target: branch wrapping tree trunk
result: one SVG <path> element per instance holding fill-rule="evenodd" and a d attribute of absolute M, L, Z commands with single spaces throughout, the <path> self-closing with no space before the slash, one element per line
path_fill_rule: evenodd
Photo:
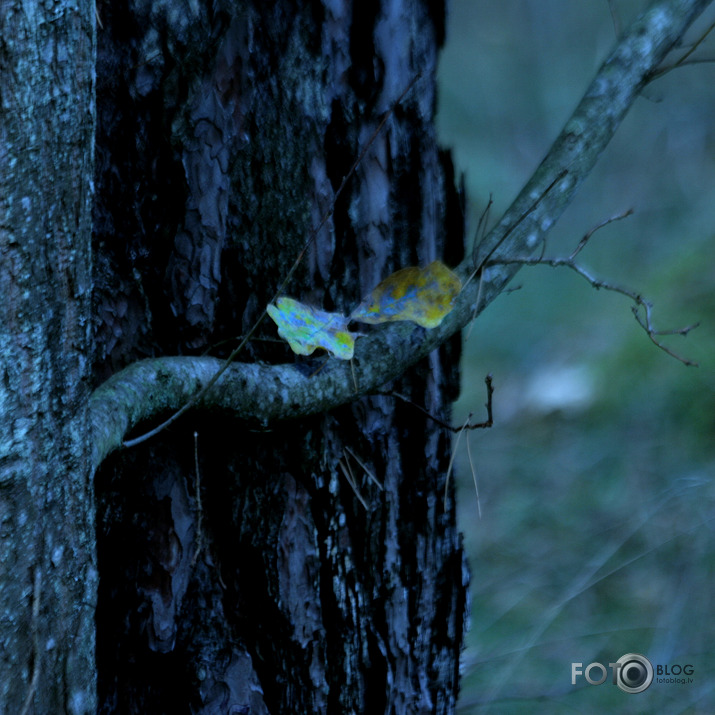
<path fill-rule="evenodd" d="M 374 391 L 439 346 L 477 316 L 499 294 L 522 266 L 500 262 L 500 258 L 526 257 L 540 251 L 546 234 L 562 215 L 644 85 L 695 18 L 710 4 L 710 0 L 657 2 L 625 33 L 598 73 L 544 160 L 504 216 L 480 245 L 475 262 L 470 254 L 456 270 L 465 281 L 479 273 L 480 279 L 470 281 L 457 300 L 453 311 L 437 329 L 426 331 L 410 324 L 388 324 L 356 344 L 356 359 L 350 364 L 336 360 L 316 375 L 308 377 L 282 365 L 267 367 L 238 363 L 229 368 L 213 391 L 204 397 L 203 404 L 219 404 L 246 419 L 265 424 L 325 411 Z M 94 394 L 95 463 L 121 444 L 126 435 L 142 420 L 175 411 L 204 386 L 221 366 L 221 361 L 208 358 L 186 360 L 163 358 L 136 364 L 117 374 Z M 162 377 L 163 392 L 158 396 L 147 380 L 159 373 Z"/>

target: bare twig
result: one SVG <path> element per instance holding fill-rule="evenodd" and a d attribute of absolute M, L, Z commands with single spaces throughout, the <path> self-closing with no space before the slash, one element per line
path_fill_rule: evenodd
<path fill-rule="evenodd" d="M 652 320 L 652 311 L 653 305 L 640 294 L 628 288 L 614 284 L 592 276 L 588 271 L 569 258 L 516 258 L 503 260 L 504 263 L 519 263 L 523 265 L 548 265 L 554 267 L 564 266 L 574 271 L 590 283 L 594 288 L 619 293 L 631 299 L 634 303 L 632 310 L 637 321 L 655 345 L 669 355 L 687 366 L 697 367 L 698 363 L 676 353 L 658 340 L 658 336 L 667 335 L 686 335 L 700 324 L 698 323 L 680 328 L 665 331 L 655 329 Z M 641 307 L 644 311 L 641 316 Z"/>
<path fill-rule="evenodd" d="M 630 216 L 634 213 L 634 209 L 630 208 L 624 212 L 610 217 L 601 222 L 588 231 L 580 241 L 575 250 L 570 254 L 569 258 L 573 260 L 581 252 L 595 232 L 613 222 L 624 219 Z"/>
<path fill-rule="evenodd" d="M 351 375 L 356 395 L 359 392 L 357 379 L 354 366 L 354 361 L 352 357 L 350 360 Z"/>
<path fill-rule="evenodd" d="M 479 219 L 473 242 L 472 251 L 472 256 L 473 266 L 476 270 L 478 266 L 478 248 L 484 238 L 485 238 L 490 210 L 493 205 L 493 198 L 490 193 L 489 199 L 486 206 L 482 212 Z"/>
<path fill-rule="evenodd" d="M 574 260 L 586 245 L 593 234 L 599 229 L 613 222 L 624 218 L 632 214 L 634 210 L 630 209 L 623 213 L 610 217 L 593 228 L 583 237 L 574 251 L 567 257 L 520 257 L 498 260 L 493 263 L 516 263 L 527 266 L 540 265 L 547 265 L 553 267 L 566 267 L 572 270 L 589 282 L 592 287 L 618 293 L 631 299 L 634 303 L 632 310 L 637 321 L 644 330 L 650 339 L 657 347 L 687 366 L 698 366 L 697 362 L 692 361 L 676 353 L 659 341 L 657 337 L 665 335 L 686 335 L 700 324 L 698 323 L 686 327 L 669 330 L 656 330 L 653 324 L 652 317 L 653 305 L 639 293 L 628 288 L 611 283 L 596 277 Z"/>
<path fill-rule="evenodd" d="M 339 460 L 338 464 L 349 485 L 350 485 L 355 495 L 367 512 L 369 506 L 360 493 L 354 476 L 351 469 L 347 455 L 344 450 L 343 454 L 344 464 L 343 460 Z"/>
<path fill-rule="evenodd" d="M 632 310 L 637 321 L 646 332 L 651 341 L 659 348 L 672 357 L 680 361 L 687 366 L 699 367 L 698 363 L 685 358 L 676 353 L 657 340 L 655 336 L 670 335 L 680 335 L 685 336 L 692 330 L 699 326 L 699 322 L 685 327 L 669 330 L 657 330 L 653 327 L 651 315 L 653 305 L 648 301 L 639 296 L 633 299 L 637 301 L 637 305 L 632 306 Z M 640 312 L 640 307 L 643 307 L 644 319 Z"/>
<path fill-rule="evenodd" d="M 484 271 L 480 272 L 477 295 L 474 305 L 471 319 L 466 333 L 464 337 L 465 342 L 469 340 L 478 312 L 478 308 L 481 302 L 482 296 L 482 291 L 484 280 Z"/>
<path fill-rule="evenodd" d="M 614 31 L 614 36 L 617 37 L 621 34 L 621 23 L 619 14 L 617 10 L 614 6 L 613 0 L 607 0 L 608 4 Z"/>
<path fill-rule="evenodd" d="M 472 458 L 470 446 L 469 435 L 467 435 L 466 440 L 467 453 L 470 469 L 472 475 L 475 488 L 479 519 L 481 520 L 482 516 L 481 506 L 476 472 Z"/>
<path fill-rule="evenodd" d="M 445 479 L 444 504 L 445 510 L 447 505 L 448 489 L 449 481 L 458 447 L 462 436 L 467 429 L 473 413 L 470 412 L 465 422 L 461 427 L 457 429 L 458 436 L 453 449 L 452 450 Z"/>
<path fill-rule="evenodd" d="M 384 487 L 368 467 L 364 463 L 350 448 L 346 446 L 343 450 L 351 455 L 360 466 L 367 475 L 372 482 L 382 491 Z"/>
<path fill-rule="evenodd" d="M 504 233 L 495 244 L 488 251 L 484 257 L 478 257 L 478 250 L 482 244 L 477 247 L 477 251 L 473 253 L 473 257 L 474 269 L 471 274 L 463 284 L 462 292 L 475 276 L 487 265 L 489 260 L 497 250 L 506 240 L 539 205 L 559 182 L 568 174 L 568 169 L 563 168 L 555 177 L 551 182 L 538 196 L 529 206 Z"/>
<path fill-rule="evenodd" d="M 192 558 L 192 566 L 194 565 L 203 547 L 203 533 L 202 529 L 203 513 L 201 495 L 201 485 L 199 464 L 198 455 L 198 433 L 194 430 L 194 456 L 195 462 L 196 484 L 197 518 L 197 523 L 196 546 L 194 554 Z"/>
<path fill-rule="evenodd" d="M 706 59 L 690 60 L 688 59 L 704 41 L 707 37 L 715 28 L 715 22 L 713 22 L 680 58 L 672 64 L 659 68 L 652 72 L 648 79 L 650 81 L 660 77 L 674 69 L 684 66 L 694 64 L 715 62 L 715 59 L 710 58 Z"/>
<path fill-rule="evenodd" d="M 493 199 L 491 193 L 488 202 L 479 219 L 472 248 L 472 261 L 475 274 L 478 269 L 478 250 L 486 235 L 489 212 L 493 204 Z M 468 340 L 476 318 L 478 307 L 481 301 L 481 296 L 484 274 L 482 271 L 479 279 L 477 298 L 474 305 L 473 317 L 469 324 L 469 328 L 464 339 Z M 472 279 L 470 277 L 467 282 Z"/>
<path fill-rule="evenodd" d="M 377 391 L 372 394 L 377 394 L 385 396 L 395 397 L 416 408 L 434 422 L 444 429 L 456 434 L 461 433 L 464 429 L 469 430 L 491 428 L 493 425 L 492 404 L 493 390 L 492 374 L 490 373 L 485 378 L 485 382 L 487 389 L 487 401 L 485 405 L 487 413 L 487 419 L 479 423 L 471 424 L 471 418 L 473 413 L 470 414 L 466 423 L 457 427 L 451 425 L 436 417 L 423 407 L 406 396 L 394 391 Z"/>
<path fill-rule="evenodd" d="M 485 382 L 487 390 L 487 401 L 485 405 L 487 413 L 487 419 L 483 422 L 475 424 L 471 424 L 473 413 L 470 412 L 465 421 L 461 426 L 456 428 L 446 425 L 430 415 L 424 409 L 419 408 L 439 424 L 453 432 L 458 434 L 456 442 L 452 451 L 445 480 L 445 484 L 444 503 L 446 508 L 449 480 L 458 448 L 460 439 L 464 433 L 476 429 L 485 428 L 489 428 L 493 426 L 492 406 L 493 386 L 491 373 L 485 377 Z M 474 482 L 478 508 L 479 517 L 481 520 L 481 508 L 476 473 L 472 459 L 469 441 L 469 436 L 467 435 L 466 440 L 468 457 L 471 471 Z"/>
<path fill-rule="evenodd" d="M 679 67 L 696 65 L 703 64 L 711 64 L 715 63 L 715 58 L 696 58 L 682 62 L 677 65 Z M 673 69 L 676 67 L 672 67 L 669 69 Z"/>

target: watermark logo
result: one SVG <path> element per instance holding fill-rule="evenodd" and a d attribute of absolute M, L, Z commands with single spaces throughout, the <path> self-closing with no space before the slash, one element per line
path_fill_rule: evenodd
<path fill-rule="evenodd" d="M 691 684 L 693 680 L 692 676 L 694 672 L 694 666 L 690 664 L 682 666 L 677 663 L 672 665 L 657 665 L 655 675 L 656 683 L 681 684 Z"/>
<path fill-rule="evenodd" d="M 623 656 L 616 661 L 617 670 L 615 676 L 617 686 L 626 693 L 638 693 L 647 689 L 653 681 L 654 673 L 653 667 L 648 659 L 644 655 L 630 653 Z"/>
<path fill-rule="evenodd" d="M 630 693 L 638 693 L 647 689 L 653 681 L 654 671 L 652 664 L 644 655 L 630 653 L 624 655 L 615 662 L 607 664 L 612 672 L 612 682 L 625 692 Z M 599 685 L 605 682 L 608 676 L 608 670 L 602 663 L 592 662 L 584 670 L 583 663 L 571 663 L 572 685 L 576 685 L 578 677 L 583 676 L 590 685 Z"/>
<path fill-rule="evenodd" d="M 627 693 L 639 693 L 645 691 L 651 684 L 655 678 L 657 683 L 672 683 L 685 684 L 694 682 L 690 676 L 695 672 L 693 665 L 658 665 L 654 668 L 650 661 L 643 654 L 629 653 L 622 656 L 615 662 L 609 663 L 608 667 L 612 672 L 612 683 L 616 685 L 623 691 Z M 571 685 L 576 685 L 579 678 L 583 677 L 590 685 L 600 685 L 608 679 L 608 669 L 602 663 L 594 662 L 584 667 L 583 663 L 571 663 Z"/>

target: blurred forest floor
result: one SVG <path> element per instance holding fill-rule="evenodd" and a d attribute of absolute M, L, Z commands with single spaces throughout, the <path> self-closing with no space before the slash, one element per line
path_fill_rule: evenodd
<path fill-rule="evenodd" d="M 635 214 L 595 232 L 579 261 L 596 275 L 640 292 L 653 302 L 656 327 L 667 329 L 701 323 L 688 335 L 663 338 L 669 348 L 700 365 L 690 368 L 655 347 L 635 321 L 627 297 L 596 290 L 572 271 L 541 266 L 524 268 L 506 292 L 479 317 L 465 341 L 462 396 L 455 407 L 454 424 L 462 423 L 471 410 L 482 420 L 485 374 L 494 373 L 494 428 L 462 436 L 456 460 L 461 524 L 472 569 L 471 627 L 464 656 L 460 713 L 715 713 L 715 538 L 715 64 L 699 64 L 674 70 L 646 87 L 566 214 L 549 235 L 546 255 L 569 255 L 584 234 L 607 218 L 632 208 Z M 491 223 L 496 221 L 538 165 L 616 40 L 617 26 L 626 27 L 647 4 L 642 1 L 509 0 L 499 3 L 451 0 L 446 46 L 441 56 L 439 125 L 442 144 L 453 148 L 458 171 L 465 172 L 471 233 L 491 194 Z M 571 663 L 612 662 L 628 652 L 642 653 L 655 665 L 694 665 L 693 684 L 653 684 L 642 694 L 625 694 L 612 684 L 571 686 Z M 715 20 L 713 6 L 685 37 L 691 43 Z M 715 32 L 693 56 L 715 59 Z M 467 438 L 480 492 L 477 502 L 466 446 Z"/>

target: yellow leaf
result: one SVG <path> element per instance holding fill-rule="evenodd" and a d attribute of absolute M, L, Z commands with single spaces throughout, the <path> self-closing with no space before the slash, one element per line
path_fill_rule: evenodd
<path fill-rule="evenodd" d="M 461 290 L 462 285 L 459 277 L 440 261 L 435 261 L 424 267 L 408 267 L 397 271 L 382 281 L 350 316 L 352 320 L 373 324 L 392 321 L 409 320 L 427 328 L 437 327 L 452 309 L 454 300 Z"/>
<path fill-rule="evenodd" d="M 351 332 L 347 329 L 348 317 L 338 313 L 331 313 L 307 306 L 292 298 L 282 297 L 277 300 L 275 305 L 269 305 L 266 310 L 278 327 L 278 334 L 285 339 L 296 354 L 303 355 L 310 355 L 318 348 L 323 348 L 339 359 L 348 360 L 353 357 L 355 337 L 360 334 Z"/>

